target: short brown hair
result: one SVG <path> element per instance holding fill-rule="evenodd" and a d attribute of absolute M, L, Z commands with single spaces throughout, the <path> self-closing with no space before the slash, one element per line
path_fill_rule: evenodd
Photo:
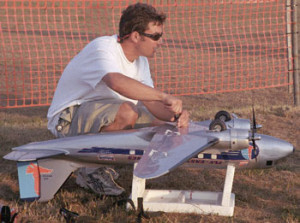
<path fill-rule="evenodd" d="M 137 4 L 129 5 L 122 13 L 122 15 L 120 19 L 119 28 L 119 33 L 120 43 L 121 41 L 126 38 L 121 38 L 124 37 L 129 34 L 135 31 L 139 32 L 140 33 L 144 32 L 148 27 L 149 22 L 153 22 L 159 25 L 163 24 L 166 19 L 166 15 L 165 14 L 161 12 L 157 12 L 157 11 L 153 6 L 143 3 L 135 3 Z"/>

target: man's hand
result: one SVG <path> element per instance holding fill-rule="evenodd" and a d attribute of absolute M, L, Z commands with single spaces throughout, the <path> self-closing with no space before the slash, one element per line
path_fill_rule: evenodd
<path fill-rule="evenodd" d="M 177 127 L 181 128 L 188 127 L 189 121 L 189 114 L 187 110 L 183 110 L 178 119 L 177 120 Z M 175 119 L 174 117 L 174 121 L 176 121 Z"/>
<path fill-rule="evenodd" d="M 163 103 L 166 109 L 171 112 L 175 114 L 181 114 L 182 112 L 182 101 L 179 99 L 171 95 L 166 94 L 163 100 Z"/>
<path fill-rule="evenodd" d="M 163 103 L 166 109 L 172 113 L 174 113 L 175 114 L 173 120 L 171 121 L 177 121 L 177 125 L 179 128 L 183 127 L 187 127 L 189 123 L 189 114 L 187 110 L 183 110 L 182 105 L 182 100 L 179 99 L 171 95 L 166 95 L 164 98 Z"/>

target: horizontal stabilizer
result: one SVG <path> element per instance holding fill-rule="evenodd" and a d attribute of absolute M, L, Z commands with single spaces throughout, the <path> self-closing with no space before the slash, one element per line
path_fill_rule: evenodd
<path fill-rule="evenodd" d="M 169 172 L 173 169 L 187 161 L 189 159 L 218 142 L 218 139 L 213 137 L 200 136 L 188 134 L 182 134 L 175 130 L 173 131 L 169 129 L 162 133 L 157 133 L 153 138 L 150 144 L 145 153 L 135 168 L 134 173 L 137 177 L 142 178 L 148 179 L 158 177 L 165 174 Z"/>
<path fill-rule="evenodd" d="M 66 154 L 66 152 L 65 151 L 55 150 L 40 150 L 36 149 L 34 150 L 16 150 L 4 156 L 3 158 L 8 160 L 19 161 L 33 161 L 42 158 L 46 158 L 54 156 Z"/>

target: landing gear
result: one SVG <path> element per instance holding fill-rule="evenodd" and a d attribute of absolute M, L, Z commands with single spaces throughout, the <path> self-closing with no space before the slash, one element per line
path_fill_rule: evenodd
<path fill-rule="evenodd" d="M 219 132 L 223 131 L 227 129 L 227 127 L 224 121 L 223 121 L 219 119 L 216 119 L 212 121 L 209 126 L 209 130 Z"/>
<path fill-rule="evenodd" d="M 218 120 L 222 120 L 224 122 L 230 121 L 232 119 L 231 114 L 226 111 L 221 111 L 217 112 L 215 116 L 215 120 L 220 119 Z"/>

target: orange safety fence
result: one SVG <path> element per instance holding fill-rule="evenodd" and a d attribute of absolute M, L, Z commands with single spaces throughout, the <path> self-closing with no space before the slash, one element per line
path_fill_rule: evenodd
<path fill-rule="evenodd" d="M 156 87 L 166 92 L 178 95 L 193 95 L 246 90 L 289 85 L 293 82 L 288 78 L 289 70 L 289 50 L 287 28 L 287 9 L 285 0 L 201 0 L 197 1 L 189 0 L 151 0 L 142 2 L 150 3 L 160 11 L 164 11 L 168 18 L 165 25 L 163 38 L 164 44 L 157 52 L 156 56 L 150 60 L 151 70 Z M 26 0 L 0 0 L 0 44 L 1 48 L 0 61 L 0 108 L 50 105 L 57 82 L 65 66 L 87 43 L 98 36 L 114 34 L 118 32 L 118 24 L 122 10 L 135 1 L 103 0 Z"/>

